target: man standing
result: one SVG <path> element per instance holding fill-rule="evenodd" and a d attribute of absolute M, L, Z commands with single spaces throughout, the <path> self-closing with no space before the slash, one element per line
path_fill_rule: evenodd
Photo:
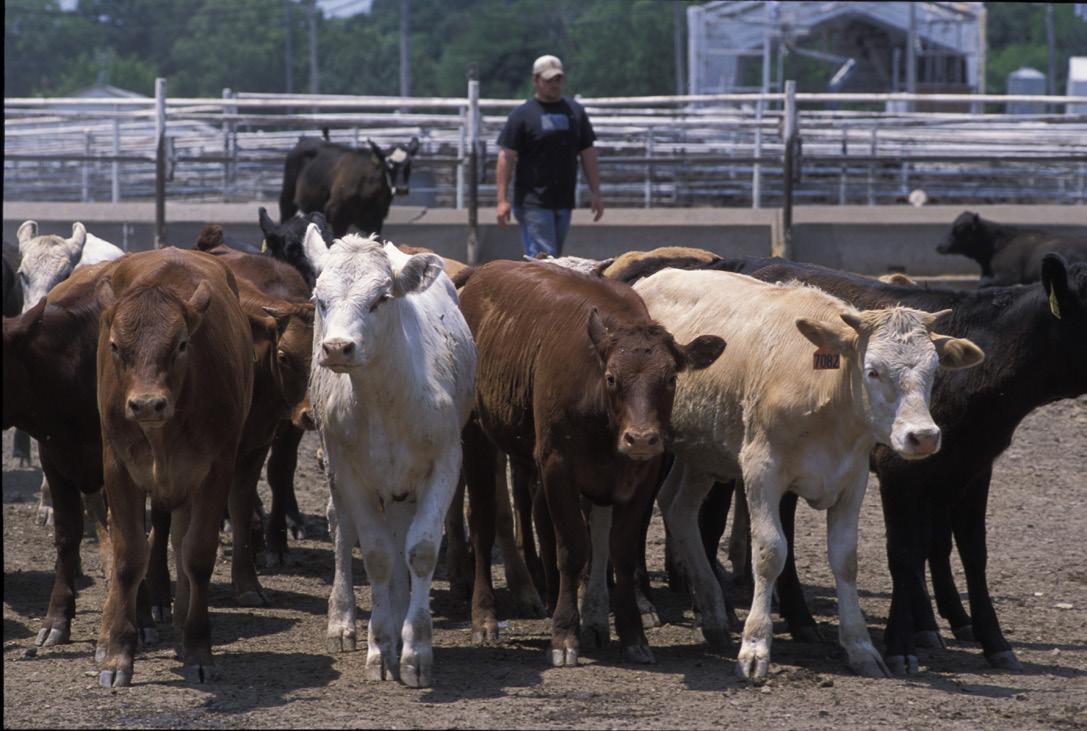
<path fill-rule="evenodd" d="M 589 184 L 594 221 L 601 219 L 604 209 L 600 193 L 597 153 L 593 145 L 595 135 L 585 110 L 577 102 L 562 96 L 563 68 L 561 61 L 553 55 L 543 55 L 533 63 L 534 96 L 511 112 L 498 140 L 499 150 L 496 173 L 497 200 L 496 215 L 499 224 L 508 225 L 512 209 L 506 193 L 512 168 L 516 171 L 512 211 L 520 226 L 526 255 L 533 256 L 541 252 L 560 257 L 574 207 L 578 157 L 580 158 Z"/>

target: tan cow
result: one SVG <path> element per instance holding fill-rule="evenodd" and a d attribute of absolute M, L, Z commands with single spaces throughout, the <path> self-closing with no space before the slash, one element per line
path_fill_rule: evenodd
<path fill-rule="evenodd" d="M 932 314 L 902 307 L 862 312 L 818 289 L 793 283 L 775 286 L 733 273 L 666 269 L 635 284 L 654 318 L 681 339 L 709 330 L 729 339 L 729 348 L 708 370 L 680 374 L 672 420 L 676 463 L 661 491 L 661 510 L 692 585 L 706 640 L 721 647 L 728 644 L 725 603 L 698 536 L 698 510 L 713 482 L 742 478 L 746 487 L 752 534 L 755 589 L 738 658 L 738 674 L 758 682 L 768 675 L 772 632 L 770 594 L 786 559 L 787 547 L 778 512 L 783 493 L 795 492 L 817 510 L 827 510 L 828 559 L 836 580 L 841 643 L 855 672 L 870 676 L 888 675 L 884 661 L 871 643 L 856 593 L 856 547 L 859 512 L 867 481 L 869 451 L 880 442 L 907 459 L 920 459 L 938 451 L 942 437 L 928 410 L 936 367 L 965 368 L 979 363 L 985 356 L 973 342 L 931 334 L 932 324 L 951 310 Z"/>

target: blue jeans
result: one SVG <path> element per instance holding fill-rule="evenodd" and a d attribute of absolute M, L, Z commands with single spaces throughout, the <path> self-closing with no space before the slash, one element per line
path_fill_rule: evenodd
<path fill-rule="evenodd" d="M 529 207 L 514 207 L 513 212 L 521 230 L 526 255 L 532 257 L 541 252 L 557 257 L 561 255 L 563 245 L 570 226 L 571 216 L 571 209 L 552 209 Z"/>

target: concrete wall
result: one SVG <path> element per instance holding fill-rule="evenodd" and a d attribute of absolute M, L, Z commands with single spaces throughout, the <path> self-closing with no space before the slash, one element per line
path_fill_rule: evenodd
<path fill-rule="evenodd" d="M 905 207 L 901 206 L 811 206 L 794 210 L 793 257 L 798 260 L 869 274 L 898 270 L 921 276 L 947 274 L 976 275 L 978 266 L 964 257 L 938 255 L 934 249 L 964 208 L 956 206 Z M 699 247 L 730 256 L 769 256 L 773 243 L 779 239 L 779 211 L 775 209 L 676 209 L 608 209 L 600 222 L 592 223 L 590 210 L 576 210 L 564 253 L 600 259 L 630 250 L 643 250 L 666 244 Z M 152 247 L 154 228 L 153 203 L 10 203 L 4 203 L 3 222 L 4 240 L 14 244 L 17 227 L 26 219 L 36 219 L 42 232 L 70 235 L 72 221 L 81 220 L 92 233 L 133 251 Z M 393 206 L 382 234 L 393 241 L 431 248 L 444 256 L 466 261 L 467 211 Z M 259 247 L 261 234 L 257 221 L 257 207 L 264 204 L 275 217 L 276 206 L 266 201 L 242 204 L 167 203 L 168 240 L 176 245 L 190 247 L 204 223 L 221 223 L 227 235 Z M 986 218 L 1005 223 L 1087 235 L 1087 206 L 1027 206 L 1003 205 L 971 208 Z M 479 260 L 520 257 L 522 249 L 518 226 L 499 227 L 490 208 L 480 210 Z"/>

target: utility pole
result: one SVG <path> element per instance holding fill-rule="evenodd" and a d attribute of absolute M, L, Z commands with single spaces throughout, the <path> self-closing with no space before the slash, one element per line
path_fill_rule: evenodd
<path fill-rule="evenodd" d="M 309 0 L 308 7 L 309 57 L 310 76 L 309 85 L 311 94 L 319 94 L 318 56 L 317 49 L 317 5 L 316 0 Z"/>
<path fill-rule="evenodd" d="M 400 0 L 400 97 L 407 97 L 411 95 L 410 37 L 410 0 Z"/>
<path fill-rule="evenodd" d="M 293 73 L 293 43 L 292 20 L 292 0 L 283 0 L 285 23 L 285 70 L 286 92 L 289 94 L 294 92 Z"/>
<path fill-rule="evenodd" d="M 1045 10 L 1045 21 L 1048 50 L 1048 72 L 1047 93 L 1050 95 L 1057 95 L 1056 62 L 1056 49 L 1054 19 L 1054 10 L 1053 3 L 1046 3 Z"/>
<path fill-rule="evenodd" d="M 684 61 L 685 57 L 683 40 L 684 22 L 683 4 L 680 0 L 673 0 L 674 46 L 676 95 L 684 95 L 686 91 L 685 86 Z"/>

